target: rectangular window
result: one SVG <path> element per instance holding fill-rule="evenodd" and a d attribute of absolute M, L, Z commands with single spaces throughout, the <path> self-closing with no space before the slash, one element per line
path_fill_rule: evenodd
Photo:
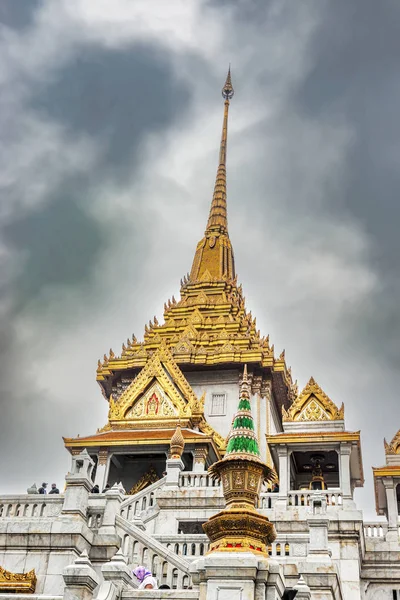
<path fill-rule="evenodd" d="M 227 397 L 226 393 L 213 393 L 211 400 L 211 408 L 210 415 L 215 416 L 222 416 L 226 414 L 226 397 Z"/>

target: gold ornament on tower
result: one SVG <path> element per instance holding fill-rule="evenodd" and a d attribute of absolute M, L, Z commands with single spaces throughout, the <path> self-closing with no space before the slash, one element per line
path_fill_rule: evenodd
<path fill-rule="evenodd" d="M 276 537 L 273 525 L 269 522 L 268 518 L 256 512 L 256 508 L 263 481 L 271 481 L 275 478 L 274 471 L 261 461 L 259 448 L 254 429 L 254 425 L 251 412 L 249 385 L 247 374 L 247 367 L 245 366 L 240 393 L 239 409 L 234 418 L 224 458 L 211 466 L 209 472 L 211 476 L 222 481 L 223 492 L 226 503 L 226 509 L 210 518 L 202 527 L 210 540 L 210 552 L 220 551 L 241 552 L 246 551 L 267 556 L 267 547 Z"/>

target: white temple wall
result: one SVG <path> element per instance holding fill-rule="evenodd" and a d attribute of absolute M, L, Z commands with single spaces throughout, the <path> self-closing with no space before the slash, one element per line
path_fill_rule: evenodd
<path fill-rule="evenodd" d="M 205 418 L 214 429 L 224 437 L 228 435 L 233 417 L 237 409 L 239 398 L 239 370 L 228 370 L 230 371 L 200 372 L 186 372 L 185 375 L 197 397 L 201 397 L 205 391 Z M 218 411 L 213 403 L 213 394 L 225 394 L 225 402 L 222 411 Z"/>
<path fill-rule="evenodd" d="M 26 573 L 34 569 L 37 577 L 36 594 L 55 595 L 62 595 L 64 590 L 64 580 L 62 576 L 63 569 L 74 561 L 78 555 L 72 551 L 58 551 L 53 548 L 48 551 L 16 550 L 9 550 L 4 552 L 0 552 L 0 565 L 7 570 L 16 573 Z M 15 544 L 15 537 L 13 541 Z"/>

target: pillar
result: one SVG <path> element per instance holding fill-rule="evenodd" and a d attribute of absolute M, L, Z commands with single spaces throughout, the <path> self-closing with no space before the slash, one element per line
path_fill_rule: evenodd
<path fill-rule="evenodd" d="M 105 581 L 108 582 L 112 582 L 118 591 L 118 597 L 121 597 L 122 590 L 127 586 L 134 588 L 135 587 L 132 576 L 132 572 L 127 565 L 127 559 L 123 553 L 122 549 L 119 549 L 118 551 L 110 561 L 103 564 L 101 568 L 101 572 Z M 101 594 L 97 595 L 101 597 Z"/>
<path fill-rule="evenodd" d="M 92 473 L 94 467 L 94 463 L 86 449 L 79 454 L 72 456 L 72 463 L 71 472 L 66 475 L 66 487 L 64 497 L 64 502 L 62 510 L 62 514 L 67 514 L 78 515 L 86 519 L 89 494 L 93 486 Z"/>
<path fill-rule="evenodd" d="M 94 484 L 98 484 L 101 493 L 107 482 L 108 475 L 110 462 L 111 457 L 108 452 L 108 449 L 100 449 L 98 456 L 98 460 L 95 478 Z"/>
<path fill-rule="evenodd" d="M 199 600 L 261 600 L 282 598 L 284 587 L 283 573 L 281 567 L 272 560 L 263 558 L 247 552 L 221 553 L 206 556 L 191 563 L 190 570 L 194 587 L 199 589 Z"/>
<path fill-rule="evenodd" d="M 179 487 L 179 482 L 180 474 L 184 469 L 184 465 L 183 461 L 179 458 L 170 458 L 172 459 L 167 459 L 166 464 L 166 486 Z"/>
<path fill-rule="evenodd" d="M 350 463 L 351 445 L 343 442 L 340 446 L 340 485 L 342 493 L 343 499 L 343 504 L 347 499 L 347 501 L 352 500 L 351 482 Z"/>
<path fill-rule="evenodd" d="M 206 461 L 208 450 L 206 446 L 197 446 L 193 452 L 193 472 L 204 472 L 206 469 Z"/>
<path fill-rule="evenodd" d="M 398 524 L 398 513 L 396 493 L 396 487 L 394 481 L 392 477 L 386 477 L 381 479 L 385 488 L 387 504 L 388 531 L 386 535 L 386 540 L 391 541 L 398 541 L 399 537 Z"/>
<path fill-rule="evenodd" d="M 277 505 L 286 508 L 288 491 L 289 491 L 289 471 L 290 465 L 288 448 L 285 444 L 277 447 L 277 451 L 279 462 L 279 495 L 277 501 Z"/>
<path fill-rule="evenodd" d="M 331 561 L 331 553 L 329 549 L 328 537 L 329 519 L 327 516 L 326 505 L 326 496 L 322 493 L 314 492 L 311 499 L 311 514 L 307 520 L 310 538 L 309 544 L 308 559 L 314 562 L 315 560 L 322 561 Z"/>
<path fill-rule="evenodd" d="M 74 562 L 73 564 L 66 567 L 63 572 L 63 576 L 65 584 L 64 595 L 64 600 L 93 600 L 93 592 L 99 583 L 99 579 L 91 564 L 86 549 Z"/>
<path fill-rule="evenodd" d="M 99 530 L 99 535 L 116 535 L 115 524 L 115 517 L 120 511 L 120 506 L 124 499 L 125 491 L 122 486 L 122 484 L 114 484 L 105 494 L 106 504 L 102 521 L 102 524 Z"/>

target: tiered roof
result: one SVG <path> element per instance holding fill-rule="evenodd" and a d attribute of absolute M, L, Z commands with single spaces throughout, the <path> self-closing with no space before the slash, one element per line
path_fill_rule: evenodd
<path fill-rule="evenodd" d="M 198 244 L 190 274 L 181 281 L 180 300 L 173 298 L 164 305 L 164 320 L 160 324 L 156 317 L 145 326 L 143 342 L 134 337 L 123 344 L 120 356 L 116 356 L 112 350 L 98 363 L 97 378 L 107 398 L 115 391 L 116 381 L 125 375 L 133 373 L 144 366 L 152 354 L 164 343 L 169 347 L 174 359 L 179 365 L 212 366 L 231 364 L 252 364 L 269 370 L 272 374 L 275 396 L 279 406 L 289 406 L 297 391 L 292 381 L 291 372 L 286 365 L 284 351 L 276 358 L 268 337 L 262 337 L 256 326 L 256 320 L 246 308 L 242 287 L 238 285 L 235 269 L 233 251 L 228 231 L 226 192 L 226 163 L 228 118 L 229 102 L 233 95 L 230 71 L 222 92 L 224 99 L 224 115 L 218 168 L 210 212 L 204 236 Z"/>

